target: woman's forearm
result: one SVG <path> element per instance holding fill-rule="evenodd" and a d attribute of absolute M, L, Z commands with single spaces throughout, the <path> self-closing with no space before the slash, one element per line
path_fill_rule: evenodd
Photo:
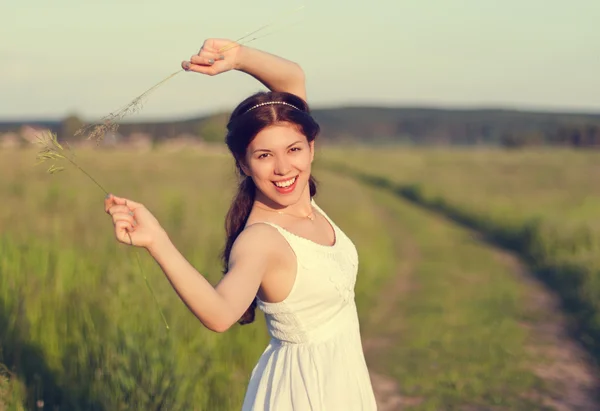
<path fill-rule="evenodd" d="M 240 47 L 235 68 L 254 77 L 271 90 L 287 92 L 297 95 L 306 101 L 306 93 L 305 78 L 303 70 L 298 64 L 293 62 L 266 52 L 243 46 Z"/>
<path fill-rule="evenodd" d="M 182 255 L 168 238 L 163 238 L 160 243 L 148 249 L 163 271 L 171 284 L 181 299 L 195 316 L 208 328 L 216 332 L 222 332 L 228 329 L 232 323 L 228 305 L 225 300 L 217 291 Z"/>

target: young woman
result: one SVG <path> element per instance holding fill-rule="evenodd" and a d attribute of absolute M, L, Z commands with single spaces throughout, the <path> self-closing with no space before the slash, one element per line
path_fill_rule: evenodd
<path fill-rule="evenodd" d="M 210 38 L 205 42 L 199 53 L 181 64 L 185 70 L 212 75 L 235 69 L 251 75 L 272 90 L 251 95 L 232 112 L 226 140 L 240 175 L 239 189 L 227 215 L 226 224 L 227 240 L 223 255 L 225 275 L 215 288 L 187 262 L 171 242 L 168 235 L 146 207 L 134 201 L 109 195 L 105 202 L 105 211 L 112 216 L 117 239 L 121 242 L 146 248 L 160 266 L 180 297 L 206 328 L 222 333 L 237 322 L 245 324 L 253 321 L 256 305 L 264 312 L 271 340 L 252 373 L 242 410 L 368 411 L 377 409 L 362 349 L 354 295 L 358 258 L 354 245 L 342 231 L 315 203 L 316 185 L 311 173 L 315 140 L 320 128 L 310 115 L 307 103 L 303 70 L 293 62 L 244 46 L 230 48 L 231 41 Z"/>

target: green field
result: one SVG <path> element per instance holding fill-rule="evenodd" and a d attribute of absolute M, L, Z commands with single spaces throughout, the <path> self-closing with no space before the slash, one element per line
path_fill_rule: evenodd
<path fill-rule="evenodd" d="M 482 233 L 491 241 L 519 253 L 537 273 L 539 278 L 560 294 L 567 308 L 579 322 L 578 329 L 579 337 L 596 358 L 600 360 L 600 243 L 600 183 L 600 151 L 544 149 L 517 151 L 506 151 L 495 149 L 403 149 L 381 150 L 355 148 L 341 151 L 329 150 L 326 154 L 328 165 L 370 185 L 381 187 L 405 199 L 444 215 L 459 223 L 475 229 Z"/>
<path fill-rule="evenodd" d="M 599 284 L 600 221 L 593 211 L 600 203 L 600 187 L 593 182 L 600 169 L 600 153 L 554 152 L 517 153 L 460 151 L 323 149 L 314 171 L 321 183 L 317 201 L 356 243 L 361 257 L 357 297 L 366 348 L 377 345 L 367 356 L 371 369 L 392 377 L 415 410 L 463 409 L 544 410 L 544 398 L 559 391 L 531 371 L 531 364 L 545 359 L 531 347 L 534 337 L 524 324 L 537 321 L 540 315 L 527 305 L 527 290 L 497 250 L 447 218 L 439 217 L 439 211 L 499 239 L 526 247 L 518 250 L 570 287 L 564 295 L 595 310 Z M 115 243 L 109 218 L 103 211 L 103 193 L 75 169 L 49 177 L 42 167 L 33 168 L 35 152 L 0 152 L 0 194 L 4 200 L 0 206 L 0 365 L 0 410 L 33 409 L 40 400 L 48 410 L 236 410 L 240 407 L 249 373 L 268 340 L 262 321 L 217 335 L 203 328 L 178 299 L 158 267 L 145 252 Z M 223 219 L 234 188 L 233 165 L 227 155 L 206 152 L 150 153 L 98 151 L 78 153 L 78 162 L 111 192 L 143 202 L 155 213 L 185 256 L 214 283 L 221 276 L 218 256 L 223 244 Z M 137 253 L 154 291 L 172 329 L 166 331 L 136 262 Z M 564 265 L 587 270 L 584 285 L 568 278 Z"/>

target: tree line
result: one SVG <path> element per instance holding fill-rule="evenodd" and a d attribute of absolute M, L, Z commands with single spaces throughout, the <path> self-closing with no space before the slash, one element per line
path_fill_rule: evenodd
<path fill-rule="evenodd" d="M 551 145 L 581 147 L 600 147 L 600 114 L 560 113 L 493 109 L 462 110 L 412 108 L 342 107 L 329 109 L 315 109 L 312 114 L 321 126 L 323 140 L 332 143 L 348 142 L 381 143 L 398 142 L 421 145 L 494 145 L 512 148 L 540 145 Z M 147 134 L 155 143 L 183 135 L 211 142 L 222 142 L 226 132 L 226 125 L 229 113 L 219 113 L 212 115 L 173 121 L 152 122 L 148 121 L 122 122 L 117 130 L 124 139 L 136 132 Z M 87 123 L 75 114 L 58 121 L 0 122 L 0 132 L 16 131 L 25 124 L 38 125 L 48 128 L 57 133 L 60 140 L 71 141 L 76 131 Z"/>

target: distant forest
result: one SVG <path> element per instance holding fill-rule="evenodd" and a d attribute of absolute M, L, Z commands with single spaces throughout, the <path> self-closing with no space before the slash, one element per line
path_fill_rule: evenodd
<path fill-rule="evenodd" d="M 557 145 L 600 148 L 600 114 L 579 114 L 493 109 L 452 110 L 446 109 L 414 108 L 348 107 L 313 110 L 313 115 L 322 127 L 321 143 L 360 142 L 369 144 L 398 143 L 421 145 L 498 145 L 513 148 L 535 145 Z M 167 139 L 187 135 L 207 141 L 223 141 L 228 113 L 219 113 L 214 115 L 178 120 L 154 122 L 123 122 L 117 130 L 124 140 L 134 133 L 142 133 L 150 136 L 153 141 L 159 143 Z M 12 131 L 16 132 L 25 124 L 46 127 L 56 132 L 61 140 L 69 140 L 84 123 L 74 115 L 59 121 L 26 121 L 0 122 L 0 133 Z"/>

